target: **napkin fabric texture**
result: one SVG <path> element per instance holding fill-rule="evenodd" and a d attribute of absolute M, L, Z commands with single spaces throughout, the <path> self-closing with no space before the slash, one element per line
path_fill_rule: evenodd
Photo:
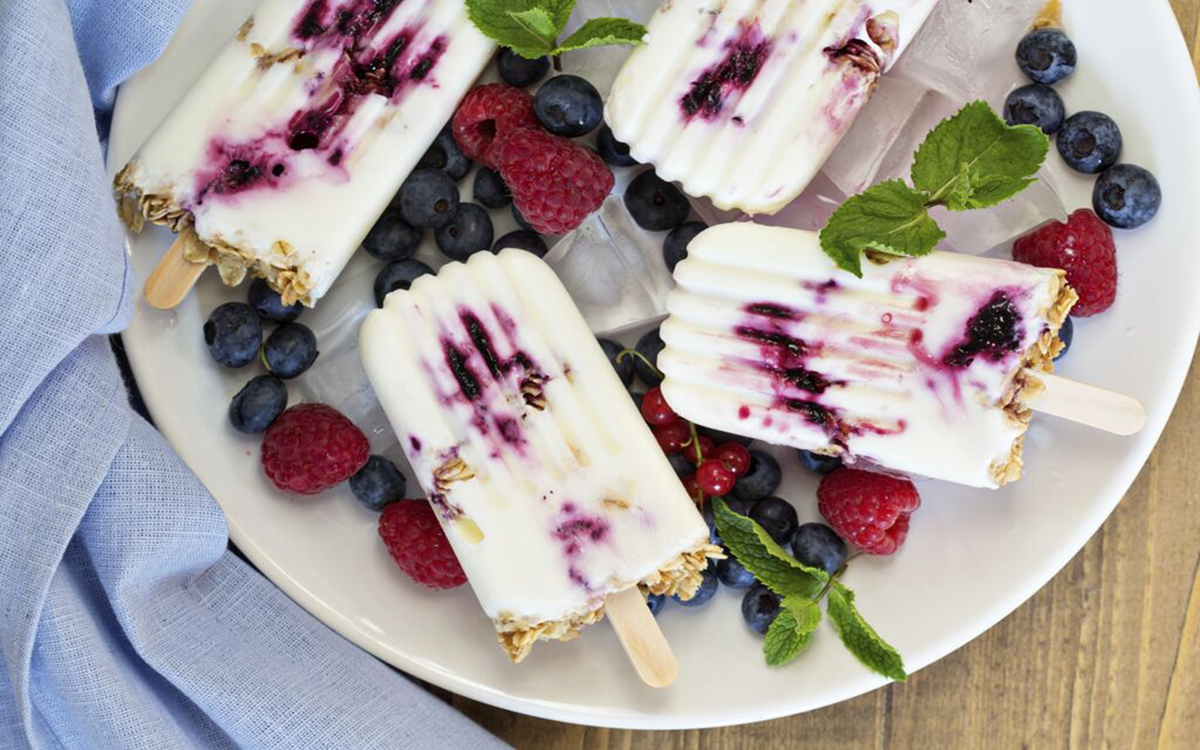
<path fill-rule="evenodd" d="M 318 623 L 227 549 L 227 530 L 218 505 L 155 430 L 132 412 L 106 336 L 127 325 L 135 292 L 102 158 L 101 135 L 118 84 L 154 59 L 187 8 L 187 0 L 0 0 L 0 748 L 421 748 L 490 747 L 500 743 L 437 699 Z"/>

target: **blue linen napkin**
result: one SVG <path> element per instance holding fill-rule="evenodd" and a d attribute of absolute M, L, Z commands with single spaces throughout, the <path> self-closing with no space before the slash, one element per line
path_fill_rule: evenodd
<path fill-rule="evenodd" d="M 227 550 L 227 532 L 220 508 L 154 429 L 132 411 L 106 338 L 129 322 L 135 292 L 105 173 L 97 127 L 104 127 L 117 84 L 157 56 L 187 6 L 187 0 L 1 0 L 0 5 L 0 747 L 139 748 L 213 747 L 310 748 L 491 747 L 501 743 L 432 696 L 328 630 Z"/>

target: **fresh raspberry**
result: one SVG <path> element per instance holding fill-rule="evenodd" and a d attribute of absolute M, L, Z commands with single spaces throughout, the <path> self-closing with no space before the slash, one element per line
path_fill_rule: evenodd
<path fill-rule="evenodd" d="M 379 534 L 395 562 L 414 581 L 433 589 L 449 589 L 466 583 L 466 576 L 432 508 L 427 502 L 419 500 L 403 500 L 386 506 L 380 518 Z"/>
<path fill-rule="evenodd" d="M 1041 227 L 1015 241 L 1013 247 L 1014 260 L 1040 267 L 1059 268 L 1066 271 L 1068 284 L 1079 294 L 1079 300 L 1070 313 L 1076 317 L 1086 317 L 1106 311 L 1115 300 L 1118 276 L 1115 244 L 1112 230 L 1091 209 L 1081 209 L 1074 212 L 1066 223 L 1054 222 Z"/>
<path fill-rule="evenodd" d="M 507 135 L 513 130 L 525 128 L 538 128 L 538 123 L 533 108 L 533 98 L 528 92 L 502 83 L 493 83 L 476 87 L 467 94 L 452 118 L 452 126 L 455 142 L 470 160 L 483 160 L 490 168 L 497 169 L 487 156 L 493 141 Z"/>
<path fill-rule="evenodd" d="M 612 189 L 615 180 L 611 170 L 595 152 L 571 140 L 539 130 L 525 129 L 512 131 L 492 145 L 488 158 L 497 164 L 502 176 L 512 192 L 514 205 L 536 232 L 543 234 L 558 235 L 571 231 L 580 225 L 587 216 L 599 208 Z"/>
<path fill-rule="evenodd" d="M 332 487 L 349 478 L 365 465 L 369 456 L 369 445 L 366 437 L 352 422 L 335 409 L 321 404 L 299 404 L 285 410 L 273 421 L 264 434 L 261 460 L 266 475 L 278 489 L 297 495 L 314 495 Z"/>
<path fill-rule="evenodd" d="M 911 481 L 883 474 L 841 467 L 822 479 L 817 492 L 819 511 L 843 539 L 869 554 L 890 555 L 897 551 L 907 536 L 911 513 L 920 506 L 920 496 Z"/>

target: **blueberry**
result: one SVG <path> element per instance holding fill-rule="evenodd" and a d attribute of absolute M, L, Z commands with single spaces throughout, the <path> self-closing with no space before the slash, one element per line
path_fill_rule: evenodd
<path fill-rule="evenodd" d="M 843 466 L 841 458 L 834 456 L 829 456 L 800 449 L 796 451 L 801 465 L 808 470 L 820 475 L 826 475 Z"/>
<path fill-rule="evenodd" d="M 485 208 L 475 203 L 462 203 L 450 223 L 436 230 L 434 234 L 437 245 L 448 258 L 457 261 L 464 261 L 475 252 L 490 250 L 494 237 L 494 232 L 490 216 Z"/>
<path fill-rule="evenodd" d="M 245 366 L 255 359 L 262 342 L 262 328 L 260 319 L 253 308 L 244 303 L 227 302 L 214 309 L 203 327 L 204 338 L 213 359 L 223 366 L 234 368 Z"/>
<path fill-rule="evenodd" d="M 660 373 L 656 372 L 658 355 L 665 346 L 661 338 L 659 329 L 655 328 L 642 336 L 635 345 L 636 350 L 643 357 L 633 357 L 636 372 L 638 377 L 642 382 L 651 387 L 659 385 L 663 379 Z M 647 364 L 645 360 L 649 361 L 654 367 Z"/>
<path fill-rule="evenodd" d="M 287 389 L 282 380 L 273 375 L 260 375 L 249 381 L 233 398 L 230 404 L 228 415 L 233 428 L 245 434 L 255 434 L 263 432 L 286 407 L 288 399 Z"/>
<path fill-rule="evenodd" d="M 771 496 L 762 499 L 754 503 L 751 507 L 748 516 L 762 527 L 778 544 L 783 545 L 787 544 L 796 530 L 798 523 L 797 513 L 791 504 L 780 498 Z"/>
<path fill-rule="evenodd" d="M 780 611 L 781 598 L 765 586 L 761 584 L 750 589 L 744 596 L 741 607 L 744 619 L 751 629 L 760 634 L 765 634 Z"/>
<path fill-rule="evenodd" d="M 697 471 L 695 465 L 688 460 L 682 453 L 674 453 L 672 454 L 667 454 L 668 461 L 677 475 L 682 478 Z M 709 511 L 710 516 L 712 511 Z"/>
<path fill-rule="evenodd" d="M 404 498 L 406 493 L 406 479 L 393 462 L 379 455 L 371 455 L 365 465 L 349 479 L 349 485 L 356 499 L 369 510 L 378 512 L 383 510 L 386 505 Z"/>
<path fill-rule="evenodd" d="M 707 604 L 717 590 L 719 581 L 716 572 L 714 561 L 710 560 L 708 566 L 702 574 L 702 582 L 691 599 L 683 600 L 676 594 L 672 597 L 675 601 L 684 606 L 691 607 L 699 607 Z"/>
<path fill-rule="evenodd" d="M 400 211 L 394 208 L 388 208 L 380 217 L 363 240 L 362 247 L 371 257 L 388 262 L 401 260 L 411 257 L 423 239 L 424 231 L 412 226 L 405 221 Z"/>
<path fill-rule="evenodd" d="M 415 169 L 433 169 L 442 171 L 454 181 L 461 180 L 470 170 L 472 163 L 461 151 L 455 141 L 451 130 L 448 125 L 439 134 L 428 150 L 418 163 Z"/>
<path fill-rule="evenodd" d="M 598 342 L 613 366 L 623 384 L 628 387 L 632 384 L 635 373 L 634 357 L 629 354 L 618 361 L 618 355 L 625 350 L 624 346 L 617 342 L 610 339 L 598 338 Z"/>
<path fill-rule="evenodd" d="M 398 194 L 400 210 L 403 217 L 410 225 L 418 228 L 435 229 L 446 225 L 452 220 L 459 203 L 459 193 L 455 180 L 442 171 L 433 169 L 420 169 L 413 172 L 402 185 Z"/>
<path fill-rule="evenodd" d="M 1059 29 L 1043 28 L 1031 32 L 1021 39 L 1016 49 L 1016 60 L 1021 71 L 1034 82 L 1042 84 L 1053 84 L 1065 78 L 1073 73 L 1077 62 L 1076 48 L 1069 38 Z"/>
<path fill-rule="evenodd" d="M 648 593 L 646 599 L 647 606 L 655 617 L 662 610 L 665 605 L 666 600 L 666 596 L 662 594 L 658 594 Z"/>
<path fill-rule="evenodd" d="M 810 567 L 823 569 L 832 576 L 845 561 L 847 554 L 847 546 L 831 527 L 821 523 L 807 523 L 798 527 L 791 537 L 791 549 L 794 557 L 801 563 Z"/>
<path fill-rule="evenodd" d="M 717 575 L 721 583 L 730 588 L 739 589 L 750 588 L 758 582 L 754 575 L 741 564 L 727 549 L 725 558 L 717 563 Z"/>
<path fill-rule="evenodd" d="M 708 227 L 705 223 L 698 221 L 687 221 L 674 228 L 666 237 L 663 244 L 663 254 L 664 262 L 668 270 L 673 273 L 678 262 L 686 258 L 688 245 L 696 236 Z"/>
<path fill-rule="evenodd" d="M 1099 173 L 1115 164 L 1122 150 L 1123 140 L 1119 127 L 1112 119 L 1101 113 L 1093 111 L 1081 111 L 1066 119 L 1057 135 L 1056 142 L 1057 150 L 1068 166 L 1077 171 L 1088 174 Z"/>
<path fill-rule="evenodd" d="M 597 138 L 597 150 L 600 156 L 610 165 L 616 167 L 625 167 L 634 166 L 639 163 L 630 155 L 630 149 L 628 145 L 616 139 L 608 125 L 604 124 L 600 128 Z"/>
<path fill-rule="evenodd" d="M 1063 344 L 1063 347 L 1058 354 L 1054 357 L 1054 361 L 1058 361 L 1066 354 L 1070 347 L 1073 339 L 1073 318 L 1067 317 L 1064 321 L 1058 333 L 1058 335 Z"/>
<path fill-rule="evenodd" d="M 1004 104 L 1003 113 L 1005 121 L 1011 126 L 1029 124 L 1037 126 L 1046 134 L 1053 134 L 1061 128 L 1065 117 L 1065 109 L 1061 97 L 1051 88 L 1043 84 L 1033 83 L 1016 89 L 1009 94 Z"/>
<path fill-rule="evenodd" d="M 571 138 L 582 136 L 592 131 L 601 123 L 603 115 L 603 102 L 599 93 L 591 83 L 577 76 L 566 74 L 553 77 L 539 88 L 534 98 L 534 112 L 541 125 L 551 133 Z"/>
<path fill-rule="evenodd" d="M 1128 164 L 1119 164 L 1105 171 L 1096 182 L 1093 192 L 1093 207 L 1098 216 L 1111 226 L 1123 229 L 1130 229 L 1142 226 L 1155 217 L 1161 205 L 1162 197 L 1160 185 L 1152 173 L 1139 166 Z"/>
<path fill-rule="evenodd" d="M 518 226 L 527 231 L 535 231 L 514 204 L 511 209 L 511 213 L 514 220 L 518 225 Z"/>
<path fill-rule="evenodd" d="M 748 447 L 751 444 L 752 440 L 746 437 L 710 428 L 703 426 L 697 425 L 698 434 L 710 437 L 718 447 L 724 443 L 731 442 L 738 443 Z"/>
<path fill-rule="evenodd" d="M 517 230 L 506 234 L 496 241 L 492 249 L 494 253 L 506 248 L 516 248 L 528 251 L 540 257 L 544 256 L 550 251 L 544 240 L 535 232 L 527 230 Z"/>
<path fill-rule="evenodd" d="M 750 450 L 751 460 L 749 468 L 745 474 L 736 481 L 732 494 L 739 499 L 748 502 L 759 500 L 772 494 L 779 487 L 782 477 L 781 469 L 777 461 L 769 454 L 756 450 Z"/>
<path fill-rule="evenodd" d="M 300 316 L 304 309 L 302 304 L 298 302 L 291 305 L 284 305 L 279 293 L 272 289 L 263 278 L 255 278 L 250 284 L 248 292 L 248 302 L 261 319 L 281 323 L 291 322 Z"/>
<path fill-rule="evenodd" d="M 710 531 L 710 542 L 717 545 L 723 545 L 723 540 L 716 525 L 713 513 L 713 501 L 711 498 L 705 505 L 702 515 Z M 749 509 L 749 504 L 732 497 L 728 497 L 723 500 L 731 511 L 740 515 L 746 515 Z"/>
<path fill-rule="evenodd" d="M 383 307 L 385 298 L 391 292 L 399 289 L 408 290 L 415 279 L 423 275 L 433 273 L 433 269 L 419 261 L 410 259 L 390 263 L 381 270 L 374 281 L 374 291 L 377 307 Z"/>
<path fill-rule="evenodd" d="M 687 199 L 679 189 L 658 177 L 654 171 L 650 170 L 640 173 L 629 185 L 624 196 L 625 206 L 630 214 L 641 228 L 651 231 L 664 231 L 673 229 L 685 221 L 690 209 Z"/>
<path fill-rule="evenodd" d="M 508 187 L 498 172 L 486 167 L 481 167 L 476 174 L 473 189 L 474 200 L 489 208 L 500 209 L 509 205 L 512 201 L 511 194 Z"/>
<path fill-rule="evenodd" d="M 497 60 L 497 68 L 501 77 L 506 83 L 519 88 L 524 88 L 540 80 L 550 70 L 550 59 L 545 56 L 531 60 L 518 55 L 509 48 L 505 47 L 500 50 Z"/>
<path fill-rule="evenodd" d="M 268 338 L 263 346 L 263 359 L 271 373 L 282 379 L 290 379 L 298 376 L 309 369 L 319 354 L 315 335 L 307 326 L 297 323 L 288 323 L 277 327 Z"/>

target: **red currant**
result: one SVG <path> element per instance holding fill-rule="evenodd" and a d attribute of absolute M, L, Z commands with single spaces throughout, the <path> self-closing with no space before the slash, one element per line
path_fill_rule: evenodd
<path fill-rule="evenodd" d="M 698 437 L 701 456 L 698 460 L 695 444 L 689 444 L 683 448 L 684 455 L 692 464 L 699 464 L 705 459 L 712 457 L 715 448 L 715 444 L 713 440 L 706 436 L 700 436 Z"/>
<path fill-rule="evenodd" d="M 690 438 L 689 429 L 686 422 L 680 418 L 675 421 L 655 427 L 653 431 L 656 439 L 665 454 L 679 453 L 682 449 L 683 445 Z"/>
<path fill-rule="evenodd" d="M 652 425 L 657 426 L 669 424 L 678 418 L 676 414 L 666 402 L 659 387 L 654 387 L 644 395 L 641 407 L 642 414 L 646 422 Z"/>
<path fill-rule="evenodd" d="M 748 471 L 751 460 L 750 452 L 742 443 L 728 442 L 717 447 L 714 457 L 726 465 L 735 477 L 741 477 Z"/>
<path fill-rule="evenodd" d="M 707 495 L 718 497 L 723 496 L 731 490 L 736 480 L 734 473 L 720 460 L 713 459 L 704 461 L 698 468 L 696 474 L 697 485 Z"/>
<path fill-rule="evenodd" d="M 697 481 L 697 477 L 695 473 L 692 473 L 682 478 L 683 485 L 685 490 L 690 497 L 694 499 L 701 493 Z"/>

